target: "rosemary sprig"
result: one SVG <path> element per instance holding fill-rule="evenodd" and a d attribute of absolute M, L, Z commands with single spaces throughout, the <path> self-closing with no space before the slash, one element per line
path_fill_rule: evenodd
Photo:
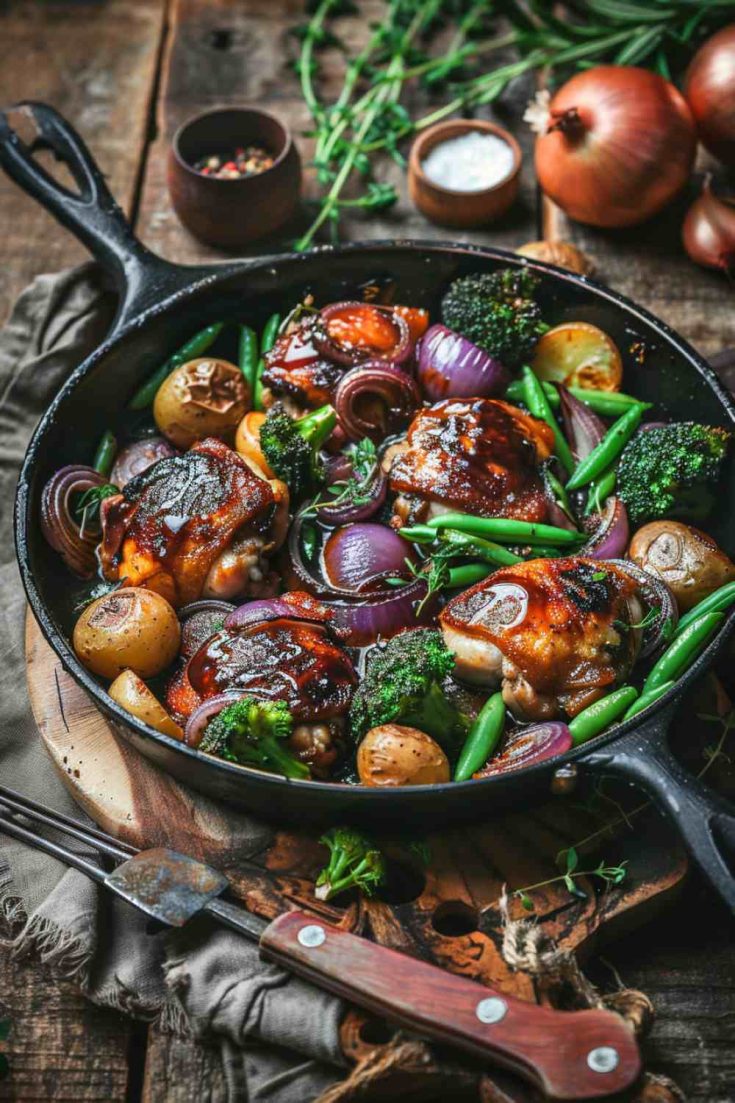
<path fill-rule="evenodd" d="M 79 535 L 81 539 L 89 532 L 90 528 L 99 529 L 99 524 L 101 503 L 104 499 L 120 493 L 119 488 L 115 485 L 108 482 L 99 486 L 91 487 L 80 495 L 75 507 L 75 513 L 80 519 Z"/>

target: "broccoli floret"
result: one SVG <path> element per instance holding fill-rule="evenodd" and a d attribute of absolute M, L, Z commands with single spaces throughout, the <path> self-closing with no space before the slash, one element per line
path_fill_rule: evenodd
<path fill-rule="evenodd" d="M 617 492 L 625 504 L 632 524 L 637 525 L 650 520 L 671 516 L 700 520 L 708 514 L 714 503 L 716 486 L 731 436 L 726 430 L 689 422 L 682 422 L 639 431 L 626 446 L 620 458 L 617 473 Z"/>
<path fill-rule="evenodd" d="M 282 745 L 292 732 L 293 720 L 289 708 L 284 701 L 266 701 L 246 696 L 223 709 L 206 727 L 199 749 L 232 762 L 256 767 L 292 778 L 309 778 L 309 768 Z"/>
<path fill-rule="evenodd" d="M 330 849 L 330 862 L 321 872 L 316 882 L 315 896 L 321 900 L 329 900 L 343 892 L 356 887 L 369 896 L 386 880 L 386 863 L 380 850 L 367 836 L 351 828 L 337 827 L 327 832 L 319 841 Z"/>
<path fill-rule="evenodd" d="M 292 419 L 280 405 L 276 405 L 269 412 L 260 430 L 260 443 L 263 454 L 272 470 L 287 484 L 294 499 L 302 497 L 322 481 L 323 471 L 319 450 L 334 429 L 337 415 L 331 405 L 326 405 L 298 419 Z"/>
<path fill-rule="evenodd" d="M 528 355 L 548 326 L 542 321 L 540 309 L 533 297 L 539 279 L 527 269 L 504 269 L 494 273 L 478 273 L 459 278 L 452 283 L 442 302 L 442 317 L 445 324 L 491 354 L 508 367 L 518 366 Z"/>
<path fill-rule="evenodd" d="M 441 684 L 453 669 L 455 664 L 454 656 L 445 646 L 440 631 L 431 629 L 417 629 L 402 633 L 392 638 L 381 651 L 374 652 L 367 665 L 366 673 L 353 698 L 350 714 L 351 731 L 356 741 L 374 726 L 393 722 L 414 727 L 432 736 L 444 746 L 453 750 L 458 739 L 466 734 L 469 722 L 446 697 Z"/>

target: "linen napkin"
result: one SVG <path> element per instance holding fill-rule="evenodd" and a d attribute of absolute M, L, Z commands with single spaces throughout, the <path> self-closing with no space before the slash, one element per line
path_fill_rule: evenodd
<path fill-rule="evenodd" d="M 127 904 L 104 893 L 80 873 L 0 834 L 0 918 L 12 953 L 31 955 L 76 980 L 91 1001 L 140 1017 L 160 1019 L 163 1026 L 213 1042 L 220 1047 L 230 1099 L 258 1103 L 309 1103 L 344 1075 L 338 1032 L 344 1008 L 340 1001 L 261 961 L 253 943 L 201 921 L 178 933 L 147 934 L 147 920 Z M 51 276 L 41 276 L 22 294 L 0 338 L 0 655 L 0 776 L 4 783 L 62 812 L 84 818 L 64 789 L 40 743 L 25 691 L 24 628 L 26 605 L 14 556 L 12 517 L 15 486 L 26 445 L 38 418 L 69 374 L 103 338 L 114 314 L 115 300 L 96 265 L 88 264 Z M 268 844 L 270 828 L 233 812 L 238 821 L 238 837 L 255 853 Z"/>

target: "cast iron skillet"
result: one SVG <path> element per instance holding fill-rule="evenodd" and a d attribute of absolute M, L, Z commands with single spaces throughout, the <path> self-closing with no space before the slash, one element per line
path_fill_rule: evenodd
<path fill-rule="evenodd" d="M 356 284 L 386 273 L 397 279 L 400 301 L 435 309 L 443 287 L 460 273 L 528 263 L 499 250 L 420 242 L 370 243 L 213 267 L 186 268 L 167 263 L 147 251 L 134 237 L 90 155 L 74 130 L 48 106 L 24 103 L 20 108 L 34 118 L 41 143 L 67 163 L 78 185 L 79 195 L 62 188 L 42 169 L 29 149 L 0 115 L 0 162 L 11 177 L 73 231 L 114 277 L 121 293 L 119 311 L 108 338 L 71 376 L 41 420 L 28 449 L 19 482 L 16 504 L 17 555 L 28 599 L 45 636 L 71 675 L 86 689 L 124 737 L 166 771 L 207 795 L 279 820 L 335 823 L 345 819 L 378 827 L 431 827 L 486 816 L 500 808 L 522 804 L 547 791 L 555 769 L 566 763 L 625 778 L 641 787 L 675 820 L 691 852 L 730 906 L 735 908 L 735 815 L 726 803 L 686 772 L 667 749 L 666 733 L 679 696 L 712 663 L 733 627 L 733 617 L 674 689 L 644 713 L 553 762 L 482 780 L 384 791 L 318 782 L 296 782 L 241 768 L 198 753 L 140 723 L 116 705 L 76 659 L 68 643 L 76 596 L 70 578 L 42 537 L 38 523 L 40 490 L 61 463 L 87 462 L 102 431 L 115 420 L 137 386 L 190 333 L 212 321 L 233 316 L 261 324 L 270 313 L 298 300 L 308 288 L 320 303 L 354 296 Z M 735 428 L 735 405 L 704 361 L 665 325 L 615 292 L 552 266 L 532 263 L 542 278 L 542 308 L 553 321 L 585 319 L 602 327 L 625 350 L 636 340 L 646 344 L 645 366 L 628 371 L 626 389 L 654 402 L 661 414 Z M 735 471 L 729 470 L 712 532 L 731 553 L 735 550 Z"/>

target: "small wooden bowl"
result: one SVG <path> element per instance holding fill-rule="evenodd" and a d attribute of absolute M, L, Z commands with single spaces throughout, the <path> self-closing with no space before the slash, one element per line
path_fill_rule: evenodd
<path fill-rule="evenodd" d="M 273 114 L 255 107 L 228 107 L 208 111 L 193 118 L 181 126 L 174 136 L 168 159 L 168 187 L 173 206 L 181 222 L 196 238 L 207 244 L 227 249 L 243 246 L 276 230 L 293 214 L 299 199 L 301 180 L 301 161 L 290 132 Z M 274 158 L 274 165 L 257 175 L 235 179 L 221 179 L 201 174 L 192 166 L 203 158 L 231 150 L 251 143 L 262 145 Z"/>
<path fill-rule="evenodd" d="M 522 158 L 520 147 L 511 133 L 499 126 L 487 121 L 461 119 L 440 122 L 429 128 L 414 141 L 410 153 L 408 172 L 409 194 L 416 207 L 431 221 L 448 227 L 469 228 L 486 224 L 500 217 L 511 205 L 517 196 Z M 513 165 L 508 175 L 492 187 L 478 191 L 464 192 L 443 187 L 429 180 L 423 170 L 422 164 L 433 147 L 446 140 L 458 137 L 471 131 L 492 134 L 504 140 L 511 148 L 513 155 Z"/>

